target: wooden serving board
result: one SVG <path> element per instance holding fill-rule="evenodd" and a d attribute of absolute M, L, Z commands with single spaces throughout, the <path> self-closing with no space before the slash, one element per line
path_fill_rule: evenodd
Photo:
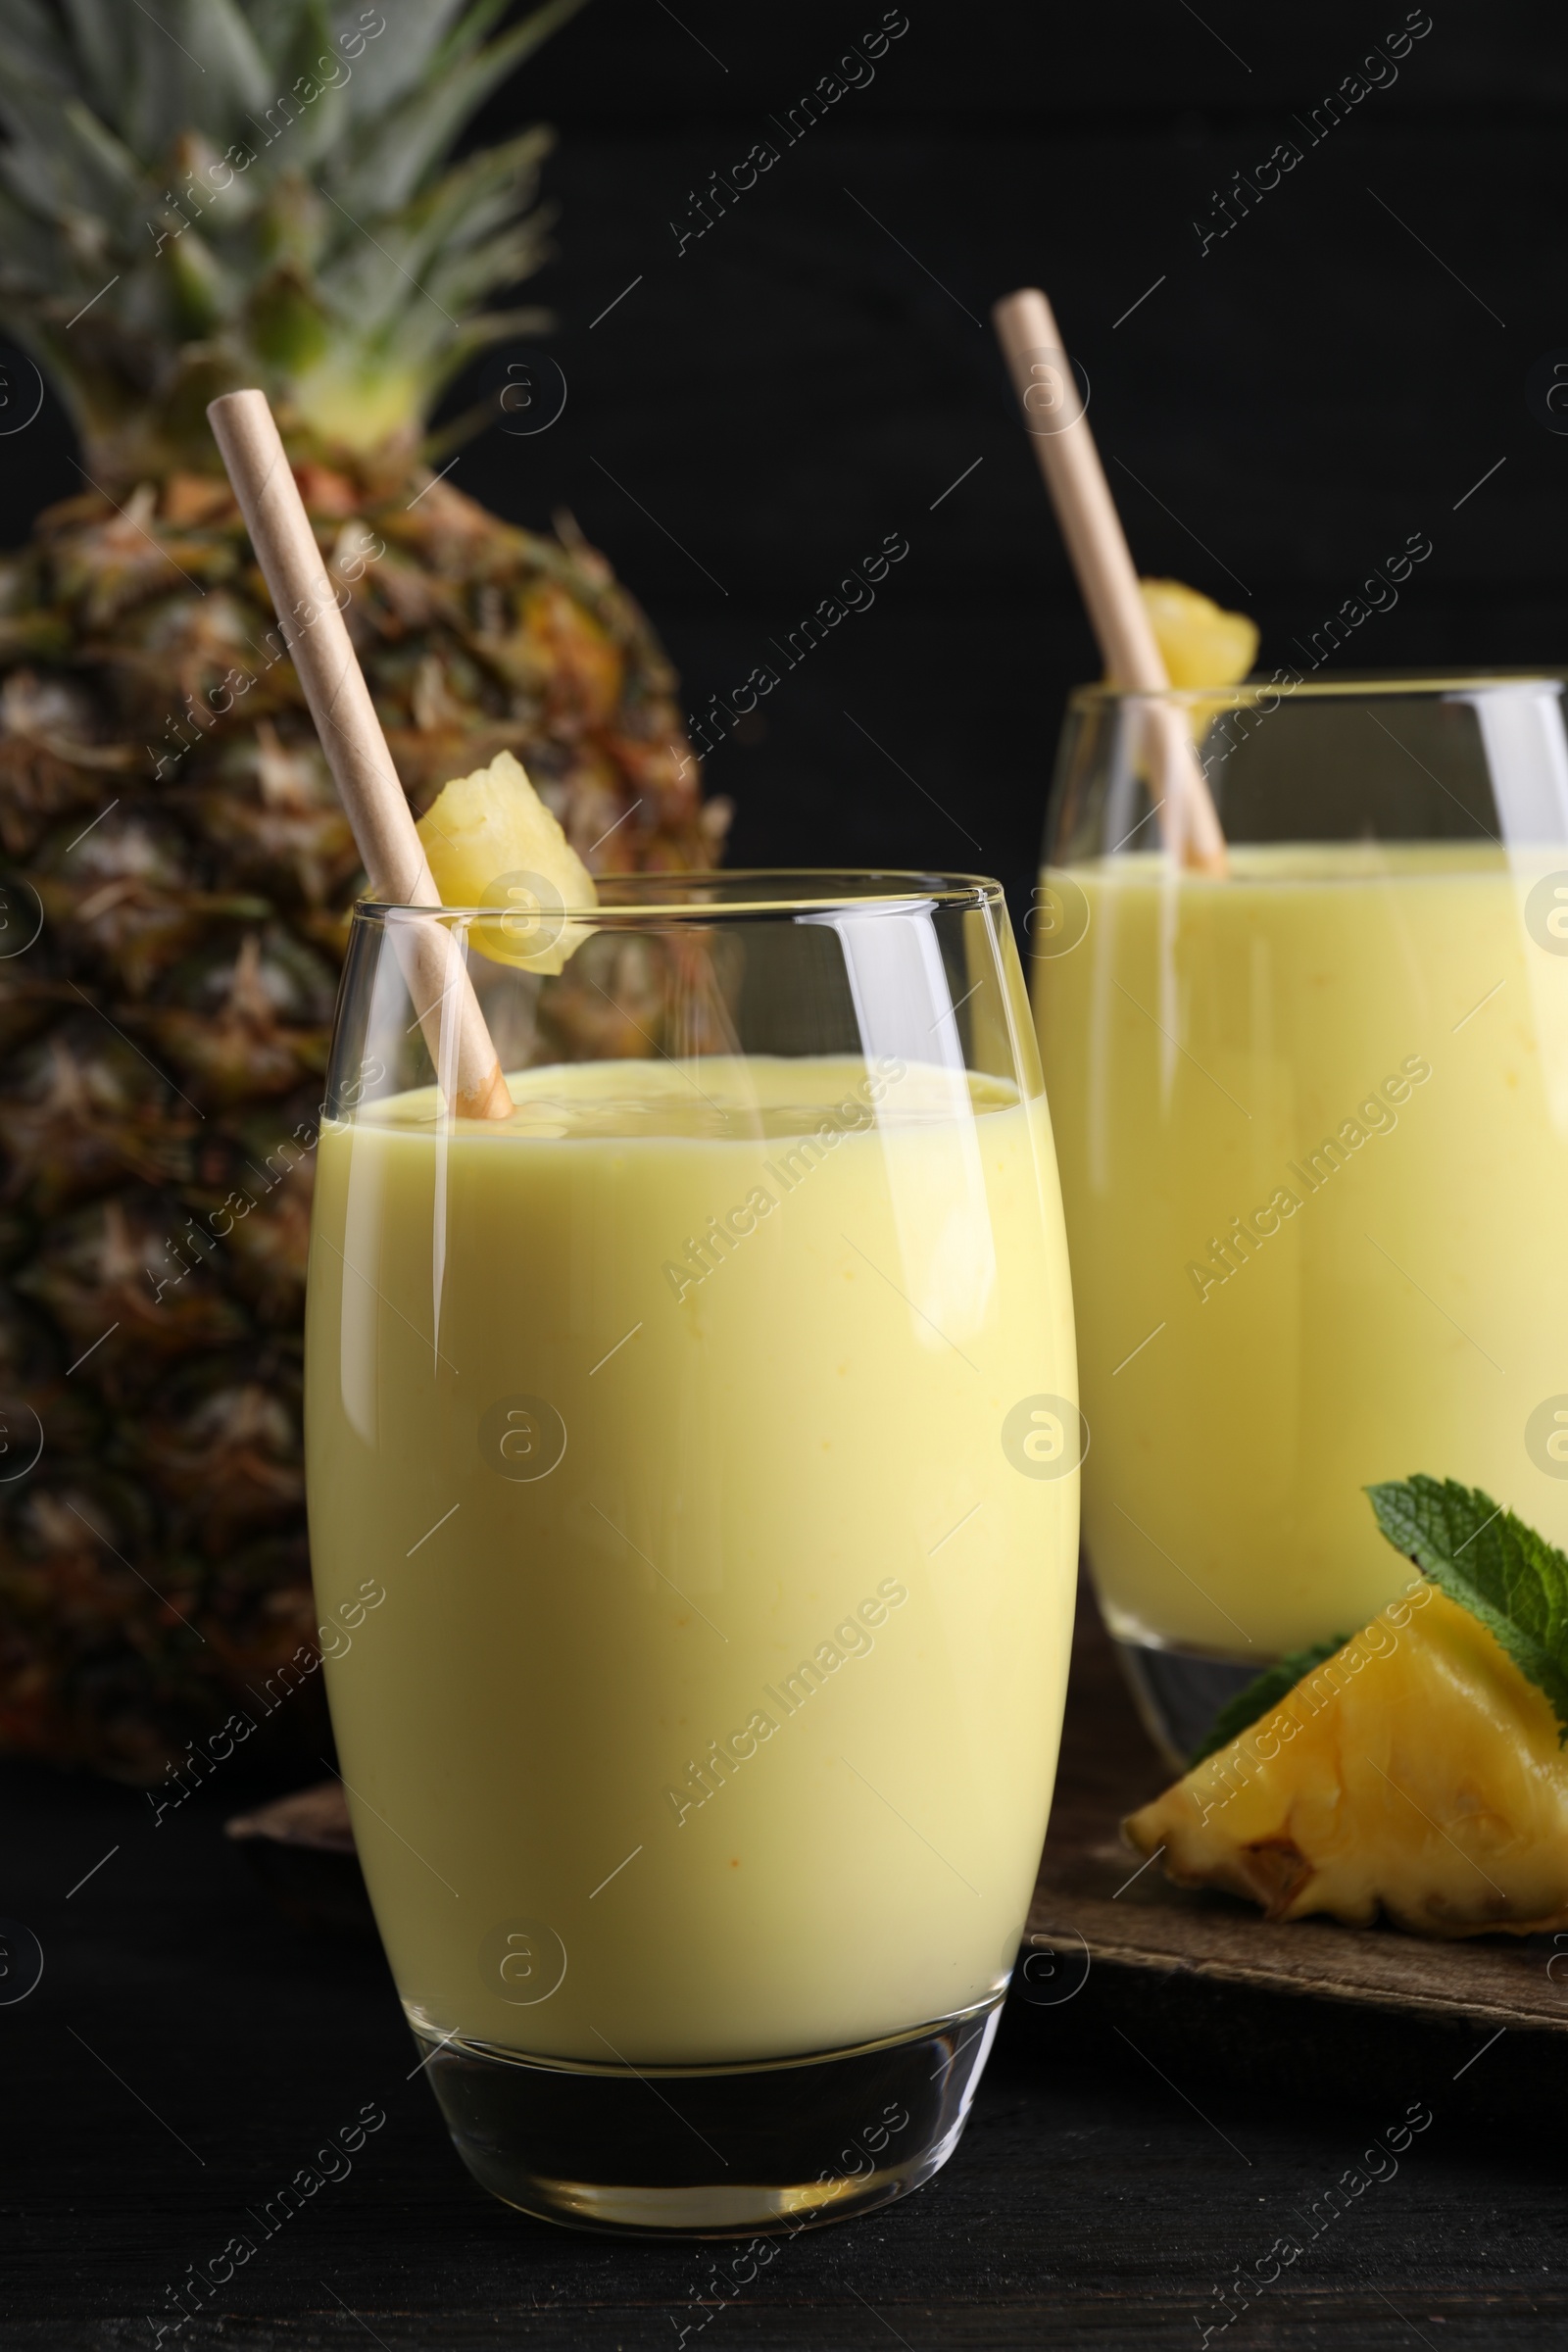
<path fill-rule="evenodd" d="M 1350 1930 L 1323 1920 L 1271 1926 L 1251 1907 L 1227 1896 L 1177 1889 L 1121 1844 L 1119 1820 L 1165 1786 L 1169 1776 L 1143 1730 L 1089 1591 L 1081 1596 L 1056 1794 L 1012 2004 L 1037 2011 L 1043 2031 L 1108 2031 L 1177 2081 L 1261 2075 L 1300 2097 L 1325 2098 L 1379 2088 L 1408 2097 L 1412 2082 L 1444 2081 L 1449 2105 L 1505 2115 L 1539 2110 L 1544 2088 L 1568 2094 L 1568 1938 L 1490 1936 L 1444 1944 L 1385 1929 Z M 334 1779 L 228 1824 L 274 1898 L 302 1927 L 373 1935 L 341 1787 Z"/>
<path fill-rule="evenodd" d="M 1090 1593 L 1081 1597 L 1057 1791 L 1025 1940 L 1039 1957 L 1021 1963 L 1016 1995 L 1045 2012 L 1109 2024 L 1158 2057 L 1161 2047 L 1186 2073 L 1292 2077 L 1302 2095 L 1322 2096 L 1352 2048 L 1362 2088 L 1368 2072 L 1396 2085 L 1437 2072 L 1461 2084 L 1452 2101 L 1507 2111 L 1525 2094 L 1538 2110 L 1544 2083 L 1568 2091 L 1568 1938 L 1490 1936 L 1444 1943 L 1382 1928 L 1348 1929 L 1324 1920 L 1270 1926 L 1254 1908 L 1229 1896 L 1175 1888 L 1120 1842 L 1119 1820 L 1167 1786 L 1170 1776 L 1143 1729 Z"/>

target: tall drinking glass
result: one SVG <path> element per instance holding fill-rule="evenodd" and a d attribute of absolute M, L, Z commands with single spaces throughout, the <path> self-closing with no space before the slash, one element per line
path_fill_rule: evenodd
<path fill-rule="evenodd" d="M 997 884 L 926 875 L 736 874 L 610 880 L 594 910 L 355 910 L 320 1143 L 308 1304 L 309 1511 L 318 1602 L 360 1628 L 326 1669 L 332 1719 L 364 1871 L 394 1976 L 455 2142 L 478 2180 L 517 2207 L 590 2228 L 715 2232 L 792 2228 L 886 2203 L 930 2177 L 956 2143 L 1021 1938 L 1047 1821 L 1062 1709 L 1076 1570 L 1078 1428 L 1070 1297 L 1052 1138 L 1022 978 Z M 461 939 L 515 1104 L 497 1124 L 449 1116 L 405 984 L 399 926 L 437 919 Z M 551 940 L 572 952 L 559 974 L 538 969 Z"/>
<path fill-rule="evenodd" d="M 1060 1155 L 1092 1446 L 1085 1480 L 1085 1541 L 1102 1605 L 1156 1737 L 1182 1761 L 1224 1697 L 1271 1659 L 1358 1629 L 1408 1574 L 1379 1536 L 1362 1488 L 1418 1471 L 1481 1486 L 1562 1544 L 1568 1536 L 1568 760 L 1560 681 L 1538 676 L 1258 685 L 1172 696 L 1196 739 L 1232 849 L 1227 877 L 1177 870 L 1160 847 L 1145 771 L 1148 698 L 1091 689 L 1073 697 L 1059 757 L 1033 931 L 1036 1009 Z"/>

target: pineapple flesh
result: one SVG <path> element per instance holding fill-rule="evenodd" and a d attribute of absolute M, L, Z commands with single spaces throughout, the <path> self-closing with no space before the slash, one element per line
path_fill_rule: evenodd
<path fill-rule="evenodd" d="M 546 218 L 533 201 L 545 133 L 447 160 L 465 122 L 577 1 L 558 0 L 501 28 L 491 0 L 381 0 L 376 11 L 321 11 L 313 0 L 233 0 L 181 12 L 178 44 L 147 10 L 0 2 L 0 323 L 37 362 L 71 411 L 90 486 L 41 516 L 29 544 L 0 563 L 0 1408 L 13 1435 L 43 1423 L 41 1459 L 0 1490 L 0 1746 L 147 1781 L 315 1642 L 300 1471 L 300 1332 L 316 1123 L 358 859 L 204 416 L 208 399 L 250 383 L 267 389 L 412 808 L 425 810 L 445 781 L 515 755 L 578 867 L 604 872 L 714 864 L 724 811 L 702 804 L 666 660 L 637 607 L 565 516 L 551 539 L 505 525 L 429 469 L 426 417 L 439 393 L 481 349 L 543 323 L 505 299 L 543 255 Z M 269 1737 L 318 1754 L 318 1675 L 269 1724 Z M 560 1025 L 593 1011 L 563 1004 L 551 1050 L 582 1050 Z"/>
<path fill-rule="evenodd" d="M 1174 579 L 1145 578 L 1139 584 L 1144 606 L 1173 688 L 1188 689 L 1234 684 L 1247 676 L 1256 656 L 1259 634 L 1257 626 L 1248 614 L 1228 612 L 1200 593 Z"/>
<path fill-rule="evenodd" d="M 471 924 L 470 941 L 490 959 L 545 975 L 559 974 L 587 932 L 587 926 L 567 921 L 566 909 L 591 907 L 598 903 L 593 879 L 513 753 L 504 750 L 484 768 L 448 783 L 417 825 L 418 833 L 444 906 L 456 907 L 498 907 L 507 911 Z"/>
<path fill-rule="evenodd" d="M 1258 1903 L 1272 1921 L 1293 1921 L 1320 1912 L 1350 1925 L 1367 1925 L 1380 1913 L 1406 1930 L 1446 1939 L 1500 1931 L 1524 1936 L 1568 1927 L 1568 1764 L 1553 1704 L 1470 1610 L 1426 1583 L 1303 1677 L 1283 1702 L 1123 1824 L 1128 1842 L 1180 1886 L 1216 1887 Z"/>

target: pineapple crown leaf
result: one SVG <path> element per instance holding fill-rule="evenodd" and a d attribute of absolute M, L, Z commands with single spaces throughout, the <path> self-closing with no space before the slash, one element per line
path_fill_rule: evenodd
<path fill-rule="evenodd" d="M 128 12 L 116 0 L 66 0 L 64 52 L 60 65 L 67 86 L 81 93 L 134 150 L 144 153 L 165 148 L 184 125 L 222 105 L 265 103 L 272 78 L 270 61 L 237 0 L 174 0 L 159 7 L 157 24 L 136 8 Z M 5 19 L 11 20 L 17 0 L 7 0 Z"/>
<path fill-rule="evenodd" d="M 1559 1744 L 1568 1740 L 1568 1557 L 1481 1490 L 1417 1474 L 1407 1481 L 1373 1485 L 1366 1489 L 1383 1535 L 1450 1598 L 1458 1602 L 1482 1623 L 1522 1672 L 1551 1702 L 1559 1722 Z"/>
<path fill-rule="evenodd" d="M 500 278 L 514 280 L 526 274 L 537 261 L 546 221 L 524 223 L 503 230 L 490 240 L 464 251 L 454 252 L 429 272 L 432 292 L 444 306 L 455 305 L 466 311 Z"/>
<path fill-rule="evenodd" d="M 410 278 L 418 278 L 430 307 L 439 310 L 452 297 L 468 300 L 466 280 L 479 298 L 497 285 L 514 281 L 536 263 L 549 218 L 536 213 L 516 219 L 517 196 L 533 191 L 539 162 L 552 144 L 550 132 L 537 128 L 460 164 L 404 209 L 378 239 L 382 258 L 378 268 L 375 250 L 351 241 L 337 264 L 326 264 L 321 274 L 347 283 L 362 281 L 377 317 L 396 316 L 403 308 Z M 512 249 L 501 256 L 493 253 L 499 236 L 513 239 Z M 489 250 L 494 258 L 475 273 L 475 258 Z M 395 275 L 384 267 L 388 258 L 395 266 Z"/>
<path fill-rule="evenodd" d="M 72 95 L 62 107 L 62 124 L 74 155 L 61 154 L 55 171 L 62 201 L 80 193 L 92 195 L 109 205 L 128 197 L 138 202 L 146 196 L 145 175 L 130 148 L 77 96 Z M 74 186 L 69 175 L 73 159 L 81 177 Z"/>
<path fill-rule="evenodd" d="M 365 50 L 356 64 L 358 104 L 378 120 L 385 117 L 394 104 L 460 61 L 482 42 L 496 19 L 505 13 L 507 0 L 382 0 L 374 10 L 363 10 L 364 17 L 380 16 L 387 26 L 387 38 Z M 289 0 L 277 0 L 286 9 Z"/>
<path fill-rule="evenodd" d="M 70 51 L 56 24 L 36 0 L 11 0 L 0 21 L 0 70 L 15 90 L 62 97 L 79 85 L 73 72 Z M 16 96 L 0 98 L 8 122 L 18 108 Z"/>
<path fill-rule="evenodd" d="M 508 0 L 161 0 L 156 16 L 117 0 L 0 0 L 0 322 L 56 380 L 91 452 L 90 469 L 126 480 L 175 465 L 214 467 L 201 410 L 219 389 L 260 381 L 297 439 L 355 455 L 415 444 L 431 403 L 468 357 L 505 331 L 489 299 L 534 270 L 545 253 L 549 215 L 533 203 L 549 133 L 531 129 L 449 166 L 444 159 L 473 110 L 585 0 L 549 0 L 498 32 Z"/>
<path fill-rule="evenodd" d="M 501 82 L 556 29 L 583 5 L 583 0 L 547 0 L 519 24 L 488 44 L 474 45 L 473 32 L 494 13 L 492 0 L 479 0 L 432 60 L 426 78 L 388 112 L 358 169 L 349 173 L 346 198 L 386 213 L 409 203 L 466 122 Z"/>

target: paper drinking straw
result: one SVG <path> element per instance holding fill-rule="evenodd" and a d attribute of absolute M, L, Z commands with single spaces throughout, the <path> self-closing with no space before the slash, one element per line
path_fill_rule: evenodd
<path fill-rule="evenodd" d="M 435 908 L 442 904 L 339 607 L 337 585 L 328 576 L 266 397 L 260 390 L 240 390 L 210 403 L 208 415 L 376 901 Z M 449 1105 L 462 1116 L 506 1118 L 514 1107 L 459 942 L 446 924 L 434 921 L 390 925 L 410 993 Z"/>
<path fill-rule="evenodd" d="M 1092 433 L 1082 396 L 1049 303 L 1040 289 L 1014 291 L 995 305 L 993 318 L 1111 684 L 1154 697 L 1169 694 L 1169 678 L 1141 596 L 1136 571 Z M 1228 868 L 1224 836 L 1180 704 L 1152 699 L 1146 707 L 1145 739 L 1164 841 L 1184 866 L 1222 876 Z"/>

